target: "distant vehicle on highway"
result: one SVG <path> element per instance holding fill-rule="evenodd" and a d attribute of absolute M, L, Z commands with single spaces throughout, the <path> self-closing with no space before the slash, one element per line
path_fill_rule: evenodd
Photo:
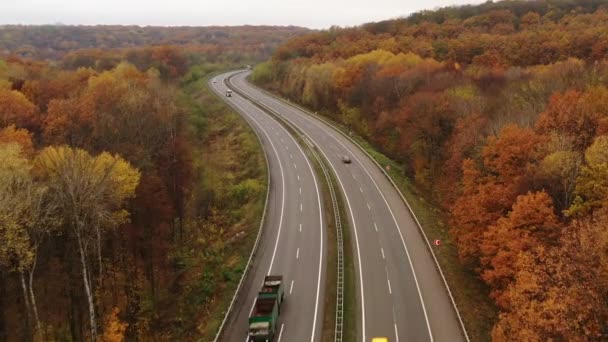
<path fill-rule="evenodd" d="M 277 328 L 277 323 L 280 312 L 280 307 L 283 301 L 284 294 L 283 285 L 283 275 L 270 275 L 265 277 L 263 285 L 256 299 L 253 310 L 249 318 L 249 325 L 248 342 L 266 342 L 273 341 Z"/>
<path fill-rule="evenodd" d="M 345 155 L 341 157 L 342 161 L 342 162 L 346 164 L 350 164 L 351 163 L 351 159 L 350 156 L 346 155 Z"/>
<path fill-rule="evenodd" d="M 228 97 L 232 97 L 232 90 L 228 89 L 227 91 L 226 89 L 226 95 L 224 96 Z"/>
<path fill-rule="evenodd" d="M 372 342 L 389 342 L 388 339 L 389 338 L 381 337 L 374 337 L 373 339 L 372 337 Z"/>

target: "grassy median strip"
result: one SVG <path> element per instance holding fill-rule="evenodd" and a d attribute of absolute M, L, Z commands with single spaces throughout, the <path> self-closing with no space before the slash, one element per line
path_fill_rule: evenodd
<path fill-rule="evenodd" d="M 327 228 L 326 232 L 327 240 L 326 270 L 325 289 L 325 295 L 323 304 L 324 320 L 323 318 L 321 341 L 332 341 L 334 338 L 334 332 L 336 315 L 337 277 L 336 267 L 337 263 L 337 238 L 336 225 L 333 204 L 331 198 L 328 181 L 323 177 L 318 177 L 323 179 L 322 183 L 324 216 Z M 319 175 L 324 175 L 318 161 L 307 148 L 307 154 L 314 163 L 315 172 Z"/>

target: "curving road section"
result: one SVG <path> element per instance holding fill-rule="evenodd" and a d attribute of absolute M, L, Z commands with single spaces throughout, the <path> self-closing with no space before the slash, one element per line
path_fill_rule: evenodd
<path fill-rule="evenodd" d="M 248 83 L 246 79 L 248 72 L 240 72 L 232 77 L 230 86 L 281 115 L 304 132 L 328 161 L 336 176 L 345 196 L 347 209 L 354 242 L 358 313 L 357 318 L 358 340 L 366 342 L 377 336 L 388 337 L 390 341 L 460 341 L 464 339 L 457 316 L 425 241 L 418 230 L 416 223 L 400 196 L 373 161 L 351 141 L 322 121 L 294 106 L 273 97 Z M 345 155 L 351 156 L 352 164 L 343 164 L 340 158 Z M 260 123 L 265 126 L 276 125 L 271 120 Z M 308 315 L 303 312 L 298 316 L 304 318 Z M 290 339 L 290 341 L 306 341 L 303 339 Z"/>
<path fill-rule="evenodd" d="M 210 82 L 211 89 L 224 98 L 231 106 L 237 110 L 256 132 L 261 141 L 269 163 L 270 180 L 268 206 L 261 239 L 252 267 L 226 324 L 222 340 L 227 341 L 242 342 L 247 340 L 248 318 L 265 275 L 270 274 L 280 274 L 284 276 L 285 290 L 285 300 L 282 306 L 275 341 L 320 341 L 323 318 L 322 310 L 325 278 L 326 228 L 321 205 L 321 193 L 319 180 L 313 170 L 311 163 L 300 147 L 284 127 L 248 101 L 236 94 L 229 97 L 224 96 L 226 88 L 223 80 L 235 73 L 227 73 L 212 78 Z"/>

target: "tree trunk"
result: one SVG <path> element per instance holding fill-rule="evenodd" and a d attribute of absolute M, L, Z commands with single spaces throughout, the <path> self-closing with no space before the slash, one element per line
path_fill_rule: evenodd
<path fill-rule="evenodd" d="M 30 330 L 32 320 L 31 315 L 31 309 L 30 305 L 29 296 L 26 283 L 25 280 L 24 274 L 21 270 L 19 273 L 21 285 L 23 291 L 24 297 L 24 301 L 26 306 L 27 318 L 27 325 L 28 339 L 30 335 L 31 337 Z"/>
<path fill-rule="evenodd" d="M 7 342 L 8 338 L 6 310 L 6 303 L 7 293 L 5 285 L 6 274 L 0 270 L 0 342 Z"/>
<path fill-rule="evenodd" d="M 82 267 L 83 279 L 87 296 L 90 316 L 91 334 L 91 342 L 97 342 L 97 325 L 96 321 L 94 304 L 93 299 L 91 288 L 88 276 L 88 269 L 87 265 L 85 252 L 83 244 L 82 237 L 77 233 L 78 246 L 79 248 Z"/>
<path fill-rule="evenodd" d="M 42 341 L 44 340 L 41 325 L 37 308 L 37 304 L 35 294 L 33 288 L 33 282 L 34 274 L 37 262 L 37 251 L 34 256 L 33 263 L 29 272 L 29 288 L 32 310 L 33 310 L 36 327 L 36 331 L 39 339 Z"/>
<path fill-rule="evenodd" d="M 80 341 L 84 340 L 83 328 L 84 324 L 82 322 L 81 305 L 79 305 L 80 300 L 77 294 L 74 285 L 76 283 L 70 280 L 74 279 L 74 271 L 72 267 L 72 263 L 69 261 L 69 277 L 66 286 L 69 290 L 69 295 L 70 299 L 68 317 L 69 315 L 71 338 L 72 341 Z"/>
<path fill-rule="evenodd" d="M 99 288 L 103 288 L 103 278 L 102 276 L 103 274 L 101 248 L 101 234 L 99 226 L 96 227 L 97 243 L 98 264 L 99 270 Z"/>

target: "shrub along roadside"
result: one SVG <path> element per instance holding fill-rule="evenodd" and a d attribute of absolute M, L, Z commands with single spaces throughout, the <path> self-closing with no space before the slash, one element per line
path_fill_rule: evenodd
<path fill-rule="evenodd" d="M 244 269 L 256 237 L 262 215 L 267 184 L 267 172 L 262 149 L 254 133 L 244 120 L 208 89 L 207 82 L 210 75 L 218 66 L 201 65 L 194 67 L 184 79 L 183 88 L 185 95 L 183 99 L 190 111 L 190 128 L 192 137 L 197 140 L 192 155 L 195 174 L 197 178 L 188 206 L 190 220 L 185 233 L 189 241 L 173 258 L 173 262 L 183 268 L 180 285 L 186 289 L 179 298 L 177 321 L 183 322 L 182 331 L 176 331 L 176 337 L 183 339 L 212 340 L 221 322 Z"/>

